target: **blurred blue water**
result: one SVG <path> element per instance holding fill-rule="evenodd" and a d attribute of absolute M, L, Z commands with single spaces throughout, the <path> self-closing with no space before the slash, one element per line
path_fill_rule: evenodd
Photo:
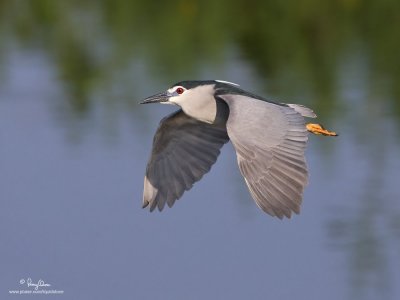
<path fill-rule="evenodd" d="M 137 77 L 138 81 L 145 82 L 128 102 L 134 109 L 114 107 L 115 115 L 103 114 L 111 108 L 100 101 L 93 101 L 91 114 L 83 120 L 70 123 L 65 120 L 63 98 L 66 92 L 49 58 L 39 52 L 16 51 L 4 66 L 8 75 L 0 87 L 0 299 L 15 298 L 7 291 L 21 288 L 19 281 L 23 278 L 42 279 L 51 284 L 53 289 L 64 290 L 64 299 L 277 299 L 399 299 L 400 208 L 399 204 L 400 144 L 394 120 L 384 101 L 369 102 L 366 83 L 362 80 L 362 63 L 348 66 L 340 81 L 338 101 L 342 112 L 331 121 L 328 127 L 341 133 L 340 138 L 332 139 L 311 136 L 307 152 L 310 174 L 310 183 L 305 192 L 301 215 L 281 221 L 261 212 L 253 202 L 237 169 L 235 154 L 231 145 L 227 145 L 210 173 L 170 209 L 153 213 L 141 209 L 141 199 L 143 176 L 154 133 L 160 119 L 176 108 L 163 106 L 135 107 L 138 100 L 165 87 Z M 245 62 L 233 59 L 219 73 L 229 78 L 218 78 L 239 82 L 243 87 L 258 91 L 257 80 Z M 108 123 L 107 117 L 118 121 Z"/>

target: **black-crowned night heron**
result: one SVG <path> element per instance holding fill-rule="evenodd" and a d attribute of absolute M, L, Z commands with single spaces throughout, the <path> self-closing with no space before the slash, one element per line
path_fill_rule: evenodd
<path fill-rule="evenodd" d="M 237 84 L 216 80 L 206 81 L 185 81 L 177 83 L 166 91 L 147 98 L 142 103 L 160 103 L 177 105 L 182 108 L 162 120 L 154 137 L 152 153 L 148 163 L 144 180 L 143 207 L 149 206 L 151 212 L 157 207 L 161 212 L 166 202 L 169 207 L 207 173 L 215 162 L 223 145 L 231 140 L 236 151 L 239 168 L 251 194 L 259 207 L 268 214 L 281 218 L 285 216 L 290 218 L 292 212 L 299 213 L 304 188 L 308 180 L 308 172 L 304 154 L 309 130 L 315 134 L 336 135 L 317 124 L 306 124 L 304 117 L 315 118 L 316 116 L 312 110 L 302 105 L 277 103 L 243 90 Z"/>

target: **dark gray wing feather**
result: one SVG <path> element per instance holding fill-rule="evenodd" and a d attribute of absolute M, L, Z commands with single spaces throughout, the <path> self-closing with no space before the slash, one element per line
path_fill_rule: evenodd
<path fill-rule="evenodd" d="M 190 189 L 194 183 L 200 180 L 204 174 L 208 172 L 220 153 L 220 149 L 229 139 L 227 135 L 225 124 L 213 125 L 198 121 L 186 115 L 181 109 L 161 120 L 153 141 L 153 147 L 151 156 L 148 163 L 144 180 L 143 207 L 149 206 L 152 212 L 156 207 L 161 211 L 166 204 L 170 207 L 174 204 L 175 200 L 179 199 L 185 191 Z"/>
<path fill-rule="evenodd" d="M 230 111 L 227 127 L 228 134 L 236 150 L 239 167 L 251 194 L 258 206 L 268 214 L 281 218 L 285 216 L 290 218 L 292 212 L 299 213 L 304 188 L 308 180 L 308 173 L 304 154 L 308 137 L 303 115 L 311 117 L 315 115 L 311 110 L 303 106 L 291 105 L 282 105 L 268 102 L 241 95 L 223 95 L 219 96 L 228 104 Z"/>

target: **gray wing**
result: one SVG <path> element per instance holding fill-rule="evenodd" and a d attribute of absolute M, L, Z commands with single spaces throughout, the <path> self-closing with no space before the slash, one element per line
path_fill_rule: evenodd
<path fill-rule="evenodd" d="M 285 216 L 290 218 L 292 212 L 299 213 L 304 188 L 308 180 L 308 173 L 304 154 L 308 137 L 303 116 L 315 117 L 314 113 L 308 108 L 298 105 L 282 105 L 255 99 L 240 95 L 224 95 L 219 96 L 228 104 L 230 111 L 227 127 L 228 134 L 236 150 L 239 167 L 252 196 L 260 208 L 268 214 L 281 218 Z"/>
<path fill-rule="evenodd" d="M 190 189 L 194 183 L 201 179 L 204 174 L 208 172 L 220 153 L 220 148 L 230 139 L 227 135 L 225 124 L 219 125 L 213 125 L 198 121 L 186 115 L 182 110 L 178 111 L 168 116 L 161 121 L 153 140 L 153 147 L 151 156 L 147 166 L 146 173 L 144 180 L 143 207 L 150 206 L 150 211 L 153 211 L 157 206 L 160 211 L 164 208 L 166 202 L 169 207 L 174 204 L 175 200 L 179 199 L 185 191 Z"/>

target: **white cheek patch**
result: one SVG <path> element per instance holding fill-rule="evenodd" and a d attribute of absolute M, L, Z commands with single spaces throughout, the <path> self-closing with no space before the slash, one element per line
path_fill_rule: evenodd
<path fill-rule="evenodd" d="M 191 90 L 185 90 L 183 94 L 174 94 L 176 95 L 172 96 L 169 98 L 169 102 L 175 103 L 175 104 L 179 105 L 183 102 L 185 102 L 189 99 L 191 98 Z M 172 90 L 173 92 L 173 89 Z"/>
<path fill-rule="evenodd" d="M 160 103 L 165 104 L 176 105 L 180 106 L 179 105 L 176 100 L 177 100 L 178 97 L 171 97 L 170 96 L 169 101 L 163 102 Z"/>

